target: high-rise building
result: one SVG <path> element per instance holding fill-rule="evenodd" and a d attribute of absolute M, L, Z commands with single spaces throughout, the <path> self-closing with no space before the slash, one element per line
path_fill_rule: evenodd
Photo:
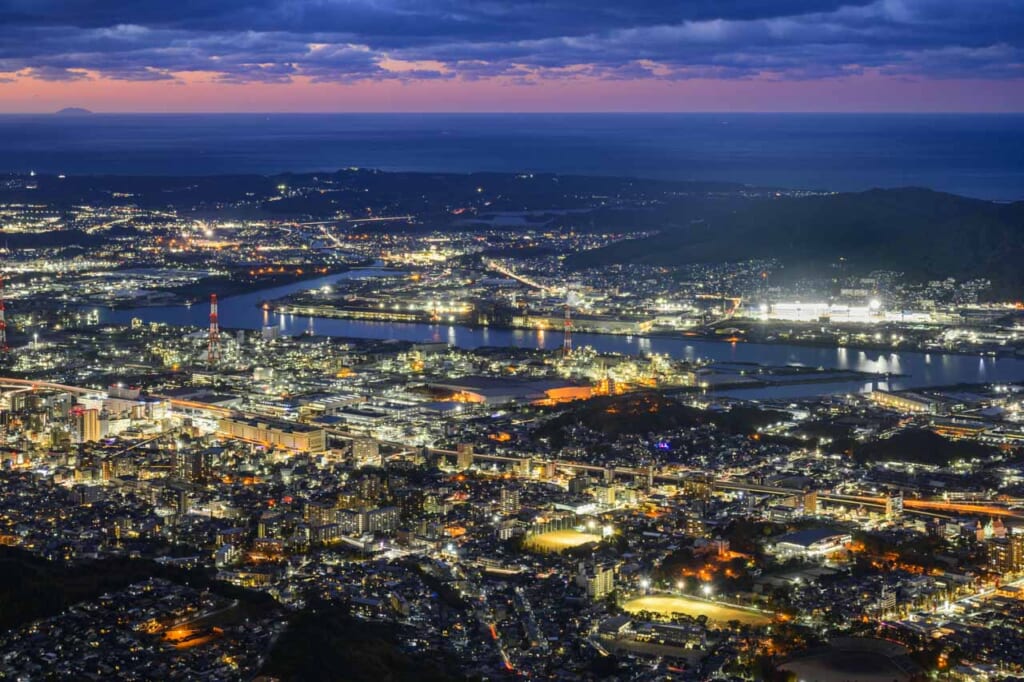
<path fill-rule="evenodd" d="M 400 511 L 398 507 L 392 506 L 373 509 L 367 509 L 362 511 L 359 519 L 360 527 L 359 529 L 360 533 L 387 533 L 392 532 L 398 528 L 400 520 Z"/>
<path fill-rule="evenodd" d="M 887 586 L 883 587 L 879 601 L 879 609 L 884 613 L 891 613 L 895 611 L 897 604 L 897 595 L 895 590 Z"/>
<path fill-rule="evenodd" d="M 699 500 L 710 500 L 713 490 L 713 482 L 710 477 L 704 476 L 694 476 L 686 479 L 682 485 L 684 495 L 691 498 Z"/>
<path fill-rule="evenodd" d="M 1013 533 L 1006 537 L 994 537 L 985 541 L 986 556 L 988 565 L 993 569 L 1005 573 L 1018 573 L 1024 571 L 1024 533 Z"/>
<path fill-rule="evenodd" d="M 1018 532 L 1009 535 L 1009 540 L 1012 570 L 1016 572 L 1024 571 L 1024 533 Z"/>
<path fill-rule="evenodd" d="M 1013 571 L 1012 560 L 1012 552 L 1010 542 L 1005 539 L 992 538 L 985 542 L 985 548 L 987 562 L 990 568 L 1001 573 L 1007 573 Z"/>
<path fill-rule="evenodd" d="M 569 481 L 568 486 L 569 492 L 574 495 L 581 495 L 590 487 L 591 481 L 586 475 L 578 475 Z"/>
<path fill-rule="evenodd" d="M 188 495 L 188 491 L 184 489 L 176 490 L 177 494 L 176 498 L 177 502 L 177 512 L 179 516 L 187 514 L 190 508 L 190 500 Z"/>
<path fill-rule="evenodd" d="M 901 491 L 889 495 L 886 499 L 886 518 L 891 521 L 895 521 L 901 519 L 903 515 L 903 495 Z"/>
<path fill-rule="evenodd" d="M 457 454 L 457 468 L 461 471 L 471 468 L 474 460 L 474 452 L 473 445 L 469 443 L 459 443 L 456 448 Z"/>
<path fill-rule="evenodd" d="M 352 452 L 353 458 L 357 463 L 376 466 L 380 466 L 382 463 L 378 441 L 371 438 L 355 438 L 352 443 Z"/>
<path fill-rule="evenodd" d="M 616 506 L 619 488 L 615 483 L 603 483 L 594 487 L 594 497 L 598 504 L 610 507 Z"/>
<path fill-rule="evenodd" d="M 204 484 L 212 478 L 212 458 L 209 451 L 201 450 L 179 450 L 176 455 L 176 476 L 181 480 L 196 484 Z"/>
<path fill-rule="evenodd" d="M 76 407 L 72 412 L 74 423 L 75 431 L 78 437 L 78 442 L 83 443 L 100 441 L 101 435 L 99 410 Z"/>
<path fill-rule="evenodd" d="M 338 515 L 336 507 L 333 503 L 323 502 L 308 502 L 304 508 L 304 520 L 312 527 L 317 527 L 336 523 Z"/>
<path fill-rule="evenodd" d="M 359 534 L 363 525 L 363 513 L 359 511 L 350 509 L 342 509 L 338 511 L 337 517 L 340 530 L 343 534 L 354 535 Z"/>
<path fill-rule="evenodd" d="M 711 526 L 709 522 L 701 516 L 696 514 L 689 514 L 684 518 L 683 525 L 683 532 L 687 535 L 698 537 L 709 537 L 711 532 Z"/>
<path fill-rule="evenodd" d="M 520 507 L 520 498 L 518 490 L 511 488 L 504 488 L 501 490 L 500 505 L 500 509 L 503 514 L 512 514 L 518 511 Z"/>
<path fill-rule="evenodd" d="M 579 566 L 576 581 L 579 586 L 585 588 L 588 596 L 593 599 L 599 599 L 611 593 L 615 588 L 614 568 L 610 565 L 596 564 L 589 565 L 582 561 Z"/>
<path fill-rule="evenodd" d="M 410 487 L 396 491 L 396 496 L 403 520 L 409 521 L 418 519 L 423 515 L 425 499 L 424 489 Z"/>
<path fill-rule="evenodd" d="M 355 482 L 360 500 L 366 503 L 376 503 L 382 500 L 388 493 L 387 481 L 375 472 L 364 474 L 360 479 Z"/>

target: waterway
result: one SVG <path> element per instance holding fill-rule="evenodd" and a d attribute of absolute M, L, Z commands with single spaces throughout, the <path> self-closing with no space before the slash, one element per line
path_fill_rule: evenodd
<path fill-rule="evenodd" d="M 1024 359 L 935 353 L 895 352 L 776 344 L 732 343 L 664 336 L 650 338 L 578 333 L 573 336 L 574 346 L 590 346 L 598 351 L 631 354 L 659 353 L 686 360 L 707 359 L 724 362 L 754 363 L 771 366 L 798 365 L 898 375 L 877 383 L 878 388 L 894 390 L 976 383 L 1005 383 L 1024 380 Z M 441 324 L 379 322 L 280 315 L 260 310 L 260 303 L 298 292 L 328 286 L 343 279 L 387 276 L 395 271 L 366 268 L 224 298 L 218 309 L 222 329 L 258 329 L 267 324 L 279 325 L 282 334 L 302 334 L 311 327 L 316 334 L 336 337 L 448 343 L 467 349 L 487 346 L 556 349 L 562 344 L 561 334 L 538 330 L 459 327 Z M 99 309 L 101 322 L 127 324 L 133 318 L 176 325 L 207 326 L 209 313 L 208 305 L 201 303 L 188 307 L 182 305 L 128 309 Z M 870 382 L 844 382 L 790 385 L 721 391 L 721 395 L 762 399 L 785 399 L 869 390 Z"/>

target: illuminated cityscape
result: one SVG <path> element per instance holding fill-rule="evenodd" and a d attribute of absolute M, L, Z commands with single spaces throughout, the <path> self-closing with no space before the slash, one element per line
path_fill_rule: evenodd
<path fill-rule="evenodd" d="M 550 211 L 574 208 L 569 224 L 555 213 L 525 226 L 469 175 L 457 181 L 464 194 L 441 220 L 432 194 L 422 193 L 423 215 L 374 209 L 374 230 L 341 203 L 329 215 L 196 218 L 193 209 L 142 210 L 146 195 L 118 196 L 41 221 L 46 204 L 5 203 L 4 333 L 0 434 L 3 441 L 1 543 L 35 571 L 82 572 L 88 584 L 42 603 L 24 603 L 0 645 L 3 675 L 30 677 L 48 670 L 77 679 L 110 671 L 221 679 L 288 675 L 296 647 L 313 658 L 336 637 L 365 637 L 393 648 L 394 666 L 426 665 L 438 675 L 540 679 L 616 675 L 637 679 L 710 679 L 829 675 L 851 655 L 894 678 L 1009 679 L 1024 665 L 991 628 L 1015 629 L 1024 615 L 1024 459 L 1024 312 L 985 277 L 931 279 L 839 261 L 828 275 L 789 276 L 779 257 L 708 264 L 589 266 L 578 258 L 658 236 L 655 230 L 609 231 L 590 218 L 611 201 L 622 207 L 660 201 L 677 187 L 546 197 Z M 221 209 L 307 197 L 366 181 L 362 171 L 298 177 Z M 11 176 L 8 195 L 53 184 L 66 179 Z M 762 201 L 763 192 L 738 187 L 730 201 Z M 330 608 L 339 622 L 320 628 L 310 614 Z M 532 188 L 541 176 L 494 179 Z M 502 201 L 521 201 L 505 186 Z"/>
<path fill-rule="evenodd" d="M 198 3 L 0 2 L 0 680 L 286 682 L 605 681 L 609 682 L 1010 682 L 1024 680 L 1024 11 L 1017 0 L 818 0 L 630 2 L 417 0 L 208 0 Z"/>

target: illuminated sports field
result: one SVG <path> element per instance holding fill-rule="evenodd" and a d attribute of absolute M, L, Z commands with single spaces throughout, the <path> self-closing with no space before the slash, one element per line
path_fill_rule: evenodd
<path fill-rule="evenodd" d="M 647 596 L 631 600 L 624 605 L 626 612 L 635 613 L 641 611 L 648 611 L 668 616 L 674 613 L 682 613 L 692 617 L 704 615 L 711 621 L 724 624 L 731 620 L 735 620 L 745 624 L 756 625 L 764 625 L 771 622 L 771 616 L 746 610 L 707 602 L 683 596 Z"/>
<path fill-rule="evenodd" d="M 528 548 L 544 552 L 558 552 L 592 542 L 600 542 L 602 538 L 598 535 L 571 530 L 560 530 L 541 534 L 530 538 L 526 543 Z"/>

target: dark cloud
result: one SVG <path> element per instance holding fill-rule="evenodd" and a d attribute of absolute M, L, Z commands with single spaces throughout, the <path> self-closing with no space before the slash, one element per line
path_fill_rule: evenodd
<path fill-rule="evenodd" d="M 82 78 L 87 70 L 111 78 L 134 80 L 171 79 L 182 72 L 211 72 L 225 82 L 284 82 L 300 76 L 320 81 L 444 78 L 479 79 L 500 76 L 526 81 L 584 75 L 612 79 L 748 78 L 811 79 L 876 70 L 892 74 L 938 78 L 965 77 L 1018 78 L 1024 75 L 1024 0 L 480 0 L 69 0 L 0 0 L 0 73 L 27 73 L 46 79 Z"/>

